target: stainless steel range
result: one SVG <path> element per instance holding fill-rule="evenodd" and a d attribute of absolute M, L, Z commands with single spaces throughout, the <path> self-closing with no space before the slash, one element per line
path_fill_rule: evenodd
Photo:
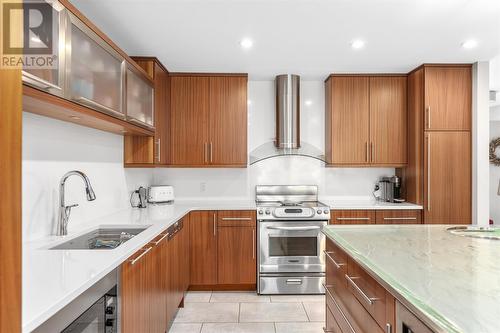
<path fill-rule="evenodd" d="M 325 236 L 321 233 L 322 228 L 328 224 L 330 217 L 330 208 L 318 201 L 318 187 L 313 185 L 296 185 L 290 186 L 264 185 L 256 187 L 257 216 L 259 232 L 258 271 L 258 293 L 263 294 L 320 294 L 324 293 L 323 285 L 325 277 L 325 264 L 324 260 Z"/>

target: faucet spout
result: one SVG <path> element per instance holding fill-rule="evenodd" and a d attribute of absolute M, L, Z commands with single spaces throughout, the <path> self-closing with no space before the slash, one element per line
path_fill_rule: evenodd
<path fill-rule="evenodd" d="M 59 216 L 57 230 L 57 236 L 63 236 L 67 235 L 67 226 L 69 222 L 69 218 L 72 208 L 79 205 L 72 205 L 66 206 L 65 201 L 65 185 L 66 181 L 69 177 L 74 175 L 79 176 L 83 180 L 85 187 L 86 193 L 86 197 L 88 201 L 92 201 L 96 199 L 96 196 L 89 179 L 83 172 L 77 170 L 73 170 L 68 172 L 61 178 L 59 192 Z"/>

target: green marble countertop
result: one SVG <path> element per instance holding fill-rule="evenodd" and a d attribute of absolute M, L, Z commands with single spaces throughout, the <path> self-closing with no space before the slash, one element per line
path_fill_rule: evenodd
<path fill-rule="evenodd" d="M 324 234 L 339 246 L 365 269 L 399 300 L 436 331 L 481 333 L 486 332 L 500 332 L 500 240 L 472 238 L 454 235 L 447 231 L 448 225 L 330 225 L 323 229 Z"/>

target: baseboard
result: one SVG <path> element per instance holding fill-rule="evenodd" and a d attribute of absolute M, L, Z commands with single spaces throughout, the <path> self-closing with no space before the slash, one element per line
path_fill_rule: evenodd
<path fill-rule="evenodd" d="M 214 285 L 190 285 L 188 289 L 190 291 L 256 291 L 256 284 L 218 284 Z"/>

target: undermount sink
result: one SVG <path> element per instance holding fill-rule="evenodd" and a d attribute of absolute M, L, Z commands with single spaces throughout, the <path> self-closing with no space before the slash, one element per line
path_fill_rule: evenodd
<path fill-rule="evenodd" d="M 52 250 L 66 250 L 64 249 L 73 250 L 99 250 L 114 249 L 143 231 L 150 226 L 142 226 L 140 227 L 102 227 L 89 232 L 83 235 L 76 237 L 58 245 L 50 248 Z"/>
<path fill-rule="evenodd" d="M 457 226 L 453 227 L 447 228 L 447 231 L 455 235 L 467 237 L 478 238 L 500 240 L 500 227 L 488 227 L 466 226 Z"/>

